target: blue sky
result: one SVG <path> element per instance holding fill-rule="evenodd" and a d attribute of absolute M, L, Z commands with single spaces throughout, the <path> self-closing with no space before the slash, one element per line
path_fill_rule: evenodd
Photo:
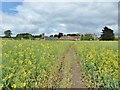
<path fill-rule="evenodd" d="M 2 12 L 8 14 L 14 14 L 18 13 L 18 11 L 14 9 L 19 5 L 22 5 L 22 2 L 3 2 L 1 3 L 0 1 L 0 5 L 2 5 Z"/>
<path fill-rule="evenodd" d="M 3 2 L 2 5 L 2 14 L 0 11 L 0 16 L 2 16 L 2 19 L 1 18 L 0 21 L 2 20 L 2 25 L 1 23 L 0 25 L 0 29 L 2 29 L 2 36 L 4 32 L 4 31 L 9 29 L 12 31 L 13 35 L 15 35 L 19 33 L 28 33 L 35 34 L 39 35 L 41 33 L 45 33 L 46 35 L 55 34 L 60 33 L 58 32 L 69 33 L 78 33 L 82 34 L 89 33 L 94 33 L 98 35 L 100 35 L 102 30 L 105 26 L 107 26 L 114 30 L 114 31 L 117 35 L 118 31 L 118 3 L 108 2 L 107 3 L 103 2 L 88 2 L 66 3 L 60 2 L 62 3 L 54 3 L 30 2 Z"/>

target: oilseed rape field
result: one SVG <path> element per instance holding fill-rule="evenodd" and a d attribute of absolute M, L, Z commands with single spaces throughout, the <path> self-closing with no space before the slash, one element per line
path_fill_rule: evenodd
<path fill-rule="evenodd" d="M 91 83 L 90 85 L 92 86 L 99 87 L 104 87 L 108 88 L 106 87 L 117 88 L 119 86 L 118 83 L 118 43 L 116 42 L 94 42 L 96 43 L 90 42 L 80 42 L 82 43 L 77 43 L 77 49 L 76 49 L 79 53 L 78 52 L 80 59 L 81 64 L 82 62 L 83 70 L 85 75 L 85 79 Z"/>
<path fill-rule="evenodd" d="M 1 82 L 1 86 L 4 90 L 4 88 L 10 89 L 23 88 L 70 88 L 77 87 L 77 85 L 73 85 L 79 77 L 83 78 L 79 82 L 79 86 L 83 84 L 85 88 L 101 88 L 99 87 L 108 88 L 119 88 L 118 69 L 118 42 L 116 41 L 53 41 L 25 40 L 2 40 L 2 46 L 1 48 L 2 52 L 0 55 L 1 59 L 2 57 L 2 62 L 0 66 L 2 70 L 1 77 L 2 77 Z M 79 67 L 73 68 L 78 65 L 81 67 L 77 68 Z M 80 74 L 74 74 L 75 71 Z"/>

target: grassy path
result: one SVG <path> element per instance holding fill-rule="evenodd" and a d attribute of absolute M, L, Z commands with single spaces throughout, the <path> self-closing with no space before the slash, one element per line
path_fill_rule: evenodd
<path fill-rule="evenodd" d="M 58 74 L 57 77 L 58 75 L 58 79 L 56 83 L 57 83 L 56 86 L 57 84 L 57 88 L 71 88 L 72 83 L 71 79 L 72 79 L 71 71 L 72 73 L 72 68 L 71 64 L 72 66 L 72 62 L 69 51 L 69 48 L 65 54 L 64 54 L 60 60 L 61 62 Z"/>
<path fill-rule="evenodd" d="M 79 62 L 78 62 L 76 54 L 73 48 L 71 48 L 69 53 L 71 54 L 72 64 L 72 88 L 85 88 L 86 87 L 82 80 L 82 76 L 81 69 Z"/>
<path fill-rule="evenodd" d="M 60 71 L 58 75 L 59 79 L 59 81 L 57 81 L 59 89 L 60 88 L 85 88 L 86 87 L 84 83 L 83 84 L 81 75 L 80 66 L 78 62 L 76 54 L 73 47 L 75 46 L 72 44 L 69 46 L 69 48 L 65 55 L 62 57 L 61 62 L 61 66 Z"/>

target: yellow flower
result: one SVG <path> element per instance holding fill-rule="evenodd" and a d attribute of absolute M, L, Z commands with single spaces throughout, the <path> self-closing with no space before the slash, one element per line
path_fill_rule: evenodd
<path fill-rule="evenodd" d="M 0 65 L 0 68 L 3 68 L 3 65 Z"/>
<path fill-rule="evenodd" d="M 7 59 L 8 57 L 10 56 L 6 53 L 4 54 Z"/>
<path fill-rule="evenodd" d="M 28 63 L 31 65 L 32 63 L 29 59 Z"/>
<path fill-rule="evenodd" d="M 24 63 L 22 62 L 24 61 L 19 61 L 20 64 Z"/>
<path fill-rule="evenodd" d="M 23 83 L 24 86 L 26 86 L 26 83 Z"/>
<path fill-rule="evenodd" d="M 23 52 L 19 52 L 19 55 L 22 56 L 23 56 Z"/>
<path fill-rule="evenodd" d="M 2 87 L 3 89 L 4 85 L 3 83 L 1 87 Z"/>
<path fill-rule="evenodd" d="M 12 72 L 8 77 L 8 78 L 12 78 L 13 76 Z"/>
<path fill-rule="evenodd" d="M 16 88 L 16 85 L 14 84 L 13 83 L 12 88 Z"/>
<path fill-rule="evenodd" d="M 17 45 L 20 47 L 22 47 L 22 44 Z"/>

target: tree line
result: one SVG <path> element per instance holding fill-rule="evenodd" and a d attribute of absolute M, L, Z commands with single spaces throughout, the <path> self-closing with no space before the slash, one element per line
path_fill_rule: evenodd
<path fill-rule="evenodd" d="M 14 37 L 11 37 L 12 33 L 12 31 L 11 30 L 7 30 L 3 33 L 6 35 L 2 38 L 7 38 L 22 39 L 33 39 L 37 38 L 44 39 L 45 35 L 44 33 L 43 33 L 39 35 L 33 35 L 29 33 L 22 33 L 18 34 Z M 95 36 L 94 38 L 95 34 L 83 34 L 85 35 L 81 34 L 82 35 L 78 34 L 66 34 L 66 35 L 62 33 L 58 33 L 60 34 L 51 35 L 48 37 L 55 37 L 59 38 L 63 36 L 81 36 L 81 40 L 95 40 Z M 115 36 L 113 30 L 105 26 L 103 30 L 102 29 L 102 33 L 100 37 L 98 38 L 101 40 L 114 40 L 115 38 Z"/>

